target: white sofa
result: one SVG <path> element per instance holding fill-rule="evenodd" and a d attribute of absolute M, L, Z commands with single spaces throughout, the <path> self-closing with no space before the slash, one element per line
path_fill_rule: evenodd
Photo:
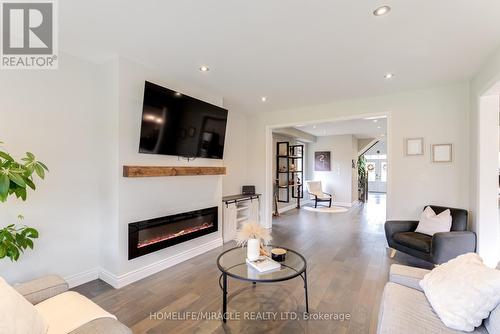
<path fill-rule="evenodd" d="M 68 291 L 68 284 L 61 277 L 50 275 L 32 281 L 11 286 L 0 277 L 0 333 L 19 334 L 126 334 L 132 334 L 131 330 L 117 320 L 115 316 L 110 314 L 89 299 L 74 291 Z"/>
<path fill-rule="evenodd" d="M 379 312 L 379 319 L 377 333 L 382 334 L 393 334 L 408 333 L 417 334 L 440 333 L 465 333 L 465 332 L 454 330 L 445 326 L 433 310 L 419 284 L 420 281 L 429 270 L 394 264 L 390 268 L 389 282 L 385 286 Z M 500 304 L 491 313 L 489 318 L 485 320 L 482 326 L 476 328 L 472 333 L 483 333 L 496 334 L 500 333 Z"/>

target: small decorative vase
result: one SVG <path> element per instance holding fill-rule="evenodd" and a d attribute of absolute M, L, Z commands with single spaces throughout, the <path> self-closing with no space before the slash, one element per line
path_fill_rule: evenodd
<path fill-rule="evenodd" d="M 249 239 L 247 242 L 247 256 L 248 260 L 252 261 L 256 261 L 259 257 L 260 253 L 260 240 L 258 239 Z"/>

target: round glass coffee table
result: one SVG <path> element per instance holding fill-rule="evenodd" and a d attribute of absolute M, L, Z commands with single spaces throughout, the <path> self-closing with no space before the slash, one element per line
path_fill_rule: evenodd
<path fill-rule="evenodd" d="M 305 258 L 297 252 L 283 247 L 271 246 L 265 246 L 269 254 L 271 249 L 276 248 L 282 248 L 287 250 L 285 261 L 279 262 L 282 268 L 267 272 L 259 272 L 246 263 L 246 255 L 247 251 L 246 247 L 238 247 L 232 248 L 221 253 L 217 259 L 217 264 L 219 269 L 222 273 L 218 280 L 223 293 L 223 321 L 226 322 L 227 314 L 227 297 L 228 293 L 227 276 L 237 279 L 254 283 L 268 283 L 279 282 L 289 280 L 299 276 L 303 279 L 304 283 L 306 311 L 308 313 L 308 301 L 307 278 L 307 264 Z"/>

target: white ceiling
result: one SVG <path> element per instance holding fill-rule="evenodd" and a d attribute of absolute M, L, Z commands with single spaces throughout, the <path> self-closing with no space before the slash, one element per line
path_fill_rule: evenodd
<path fill-rule="evenodd" d="M 382 3 L 374 0 L 308 0 L 256 0 L 250 1 L 228 0 L 141 0 L 59 0 L 60 24 L 60 50 L 96 61 L 103 61 L 117 54 L 146 65 L 164 74 L 165 80 L 201 88 L 212 94 L 224 97 L 229 103 L 247 111 L 261 111 L 289 108 L 330 102 L 334 100 L 382 94 L 469 79 L 500 43 L 500 0 L 427 0 L 383 1 L 393 8 L 388 16 L 374 17 L 371 12 Z M 385 80 L 382 75 L 391 71 L 397 76 L 391 80 Z M 198 69 L 203 63 L 211 67 L 209 72 L 201 73 Z M 267 103 L 260 102 L 261 96 L 267 96 Z"/>
<path fill-rule="evenodd" d="M 310 124 L 295 126 L 295 128 L 307 133 L 317 136 L 343 135 L 350 134 L 354 135 L 358 138 L 383 138 L 381 137 L 387 133 L 387 121 L 384 117 L 376 120 L 370 119 L 359 119 L 343 121 Z"/>

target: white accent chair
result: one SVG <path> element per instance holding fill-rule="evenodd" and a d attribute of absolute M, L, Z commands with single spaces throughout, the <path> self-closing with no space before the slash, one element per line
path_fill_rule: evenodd
<path fill-rule="evenodd" d="M 332 203 L 332 195 L 323 191 L 321 181 L 306 181 L 306 185 L 307 191 L 310 196 L 310 199 L 315 201 L 315 208 L 317 208 L 318 201 L 319 202 L 329 202 L 328 208 L 329 207 L 331 207 Z"/>

